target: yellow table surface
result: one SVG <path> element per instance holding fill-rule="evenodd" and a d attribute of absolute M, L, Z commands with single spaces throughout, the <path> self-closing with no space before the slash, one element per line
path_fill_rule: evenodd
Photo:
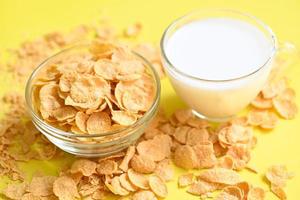
<path fill-rule="evenodd" d="M 15 47 L 24 39 L 33 38 L 53 30 L 68 30 L 76 25 L 96 23 L 101 15 L 110 16 L 111 24 L 120 28 L 137 21 L 143 22 L 144 27 L 141 40 L 159 42 L 163 30 L 172 20 L 192 10 L 202 8 L 231 8 L 251 13 L 266 22 L 273 30 L 281 41 L 290 41 L 299 47 L 300 43 L 300 0 L 254 0 L 250 1 L 240 0 L 165 0 L 153 0 L 149 1 L 135 0 L 86 0 L 82 1 L 70 0 L 51 0 L 47 1 L 33 0 L 0 0 L 0 52 L 6 48 Z M 268 185 L 264 182 L 263 175 L 266 169 L 273 164 L 286 164 L 289 170 L 296 173 L 295 178 L 288 182 L 286 189 L 289 199 L 295 200 L 300 198 L 300 117 L 293 120 L 282 120 L 274 130 L 267 132 L 256 130 L 255 134 L 258 138 L 258 143 L 252 154 L 250 165 L 254 166 L 260 171 L 258 175 L 245 171 L 240 172 L 242 176 L 253 184 L 267 189 Z M 29 176 L 37 170 L 43 171 L 47 174 L 56 174 L 58 168 L 64 161 L 57 160 L 49 162 L 35 161 L 20 165 Z M 184 106 L 178 98 L 167 80 L 162 81 L 162 105 L 169 113 L 176 108 Z M 300 106 L 300 62 L 288 69 L 287 74 L 291 81 L 291 85 L 298 93 L 297 101 Z M 182 189 L 178 189 L 175 180 L 168 183 L 169 195 L 166 199 L 200 199 L 188 194 Z M 5 74 L 0 73 L 0 96 L 8 91 L 17 89 L 12 79 Z M 4 187 L 8 179 L 0 178 L 0 189 Z M 272 193 L 268 192 L 266 200 L 277 199 Z M 176 168 L 176 175 L 181 174 L 185 171 Z"/>

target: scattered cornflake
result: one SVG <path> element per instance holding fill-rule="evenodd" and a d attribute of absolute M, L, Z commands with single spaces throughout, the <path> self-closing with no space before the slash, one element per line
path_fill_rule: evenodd
<path fill-rule="evenodd" d="M 25 194 L 27 185 L 26 184 L 24 181 L 23 183 L 17 184 L 9 184 L 5 189 L 3 192 L 4 195 L 9 198 L 14 200 L 18 200 L 21 199 L 24 194 Z"/>
<path fill-rule="evenodd" d="M 239 187 L 243 193 L 245 198 L 246 196 L 247 198 L 247 196 L 249 192 L 249 191 L 252 187 L 247 181 L 243 181 L 241 182 L 236 184 L 235 186 Z"/>
<path fill-rule="evenodd" d="M 262 96 L 267 99 L 271 99 L 275 97 L 284 90 L 287 86 L 287 82 L 286 78 L 283 78 L 277 81 L 274 81 L 270 82 L 263 88 L 262 92 Z"/>
<path fill-rule="evenodd" d="M 273 99 L 267 99 L 263 98 L 263 97 L 262 93 L 259 93 L 255 99 L 251 101 L 251 105 L 255 107 L 255 108 L 262 109 L 271 109 L 273 107 L 272 100 Z"/>
<path fill-rule="evenodd" d="M 129 146 L 127 150 L 126 154 L 123 159 L 120 165 L 119 164 L 119 168 L 125 172 L 129 169 L 128 168 L 129 163 L 133 157 L 135 153 L 136 149 L 135 151 L 135 146 Z"/>
<path fill-rule="evenodd" d="M 186 144 L 192 146 L 197 145 L 199 143 L 204 143 L 209 141 L 209 137 L 210 137 L 208 130 L 203 128 L 193 128 L 188 131 L 186 140 Z"/>
<path fill-rule="evenodd" d="M 137 146 L 137 151 L 140 155 L 144 155 L 148 157 L 154 161 L 160 161 L 164 159 L 170 155 L 171 151 L 170 148 L 171 150 L 172 139 L 167 135 L 158 135 L 153 138 L 153 139 L 140 142 Z"/>
<path fill-rule="evenodd" d="M 151 175 L 149 178 L 149 186 L 152 191 L 159 197 L 163 198 L 167 197 L 168 193 L 168 190 L 166 185 L 163 179 L 156 175 Z"/>
<path fill-rule="evenodd" d="M 187 139 L 187 135 L 191 128 L 187 126 L 181 126 L 176 128 L 174 133 L 172 134 L 175 140 L 178 140 L 176 141 L 182 144 L 186 144 Z"/>
<path fill-rule="evenodd" d="M 224 147 L 226 147 L 238 144 L 247 144 L 251 141 L 253 137 L 253 133 L 251 128 L 249 127 L 242 126 L 233 124 L 234 125 L 227 126 L 223 128 L 220 130 L 218 135 L 219 143 Z"/>
<path fill-rule="evenodd" d="M 31 193 L 27 193 L 25 194 L 19 199 L 24 200 L 41 200 L 42 198 L 38 196 L 36 196 Z M 50 200 L 52 196 L 48 197 L 50 198 L 46 197 L 45 199 L 49 199 Z M 57 198 L 52 198 L 53 200 Z"/>
<path fill-rule="evenodd" d="M 192 184 L 188 189 L 187 192 L 192 194 L 195 195 L 201 195 L 206 194 L 206 193 L 215 191 L 224 187 L 224 185 L 217 183 L 207 182 L 203 180 L 198 180 Z"/>
<path fill-rule="evenodd" d="M 127 27 L 124 31 L 124 35 L 127 37 L 134 37 L 139 36 L 137 35 L 141 32 L 142 28 L 142 24 L 140 23 L 136 23 L 134 24 L 133 24 Z"/>
<path fill-rule="evenodd" d="M 261 189 L 263 188 L 256 187 L 252 187 L 249 191 L 247 197 L 248 200 L 263 200 L 265 197 L 265 190 Z"/>
<path fill-rule="evenodd" d="M 271 129 L 275 128 L 275 127 L 278 122 L 278 118 L 276 114 L 272 112 L 267 112 L 264 119 L 260 125 L 261 128 L 266 129 Z"/>
<path fill-rule="evenodd" d="M 53 192 L 59 199 L 60 200 L 68 200 L 76 198 L 80 197 L 79 196 L 76 184 L 72 178 L 65 176 L 63 176 L 56 179 L 53 184 Z"/>
<path fill-rule="evenodd" d="M 222 168 L 212 168 L 214 169 L 209 169 L 201 173 L 197 178 L 209 182 L 222 184 L 229 185 L 234 185 L 240 182 L 241 182 L 241 178 L 237 172 L 233 170 Z"/>
<path fill-rule="evenodd" d="M 157 199 L 154 193 L 148 190 L 142 190 L 137 192 L 132 196 L 132 200 L 157 200 Z"/>
<path fill-rule="evenodd" d="M 285 192 L 283 188 L 275 185 L 271 185 L 271 190 L 278 198 L 282 200 L 286 200 L 287 198 L 286 192 Z"/>
<path fill-rule="evenodd" d="M 118 176 L 114 176 L 116 177 L 113 177 L 110 184 L 111 184 L 111 187 L 108 188 L 112 191 L 111 192 L 117 195 L 123 196 L 127 196 L 129 193 L 129 191 L 123 187 L 122 186 L 120 182 L 120 177 Z M 108 186 L 107 183 L 106 186 Z"/>
<path fill-rule="evenodd" d="M 83 176 L 90 176 L 94 173 L 96 172 L 97 163 L 86 159 L 78 159 L 80 160 L 76 160 L 72 165 L 70 171 L 72 173 L 82 173 Z"/>
<path fill-rule="evenodd" d="M 218 160 L 218 162 L 217 166 L 221 168 L 232 169 L 234 168 L 234 161 L 232 157 L 227 155 L 226 155 L 222 157 Z"/>
<path fill-rule="evenodd" d="M 98 174 L 107 175 L 111 175 L 117 171 L 118 170 L 118 166 L 117 162 L 116 162 L 113 160 L 107 159 L 109 160 L 100 160 L 98 165 L 96 169 L 96 170 Z"/>
<path fill-rule="evenodd" d="M 281 199 L 283 200 L 287 199 L 286 193 L 284 190 L 284 188 L 286 185 L 287 180 L 293 178 L 294 176 L 294 174 L 290 172 L 288 172 L 286 166 L 282 165 L 273 165 L 275 166 L 271 166 L 267 171 L 265 175 L 267 179 L 270 183 L 270 188 L 273 193 Z"/>
<path fill-rule="evenodd" d="M 207 141 L 207 142 L 198 143 L 197 145 L 193 146 L 193 148 L 196 154 L 198 160 L 197 163 L 197 168 L 210 168 L 214 166 L 217 162 L 217 159 L 214 153 L 214 150 L 213 145 L 211 142 Z"/>
<path fill-rule="evenodd" d="M 178 186 L 180 187 L 184 187 L 188 186 L 192 184 L 194 180 L 194 174 L 192 173 L 187 173 L 189 174 L 184 174 L 180 176 L 179 175 L 178 182 Z"/>
<path fill-rule="evenodd" d="M 128 175 L 128 177 L 131 183 L 135 186 L 141 189 L 147 189 L 149 188 L 149 184 L 148 179 L 145 175 L 134 171 L 133 169 L 129 169 L 127 173 Z"/>
<path fill-rule="evenodd" d="M 198 166 L 198 158 L 194 149 L 194 148 L 188 145 L 181 145 L 183 146 L 178 146 L 175 151 L 174 156 L 174 162 L 176 165 L 185 169 L 192 169 Z"/>
<path fill-rule="evenodd" d="M 36 196 L 48 196 L 52 194 L 53 194 L 53 185 L 57 178 L 58 177 L 50 176 L 43 176 L 41 177 L 34 177 L 29 185 L 28 190 L 29 192 Z"/>
<path fill-rule="evenodd" d="M 210 127 L 210 125 L 208 121 L 203 119 L 201 119 L 195 116 L 194 115 L 191 119 L 190 117 L 186 123 L 188 123 L 186 124 L 194 128 L 202 128 L 204 129 Z"/>
<path fill-rule="evenodd" d="M 148 157 L 143 155 L 134 155 L 130 163 L 132 168 L 137 172 L 141 173 L 145 173 L 145 174 L 154 172 L 154 171 L 156 167 L 156 163 Z"/>
<path fill-rule="evenodd" d="M 238 145 L 231 146 L 226 153 L 226 155 L 230 156 L 233 158 L 234 162 L 234 169 L 239 170 L 240 170 L 246 167 L 248 162 L 250 161 L 251 157 L 251 149 L 247 146 L 242 144 L 238 144 Z"/>
<path fill-rule="evenodd" d="M 156 135 L 163 134 L 165 133 L 160 130 L 156 128 L 149 128 L 147 129 L 146 129 L 144 134 L 143 135 L 143 136 L 146 140 L 153 139 Z"/>
<path fill-rule="evenodd" d="M 165 159 L 157 163 L 156 168 L 154 172 L 154 173 L 160 177 L 165 181 L 167 182 L 172 180 L 174 175 L 174 171 L 169 159 Z"/>
<path fill-rule="evenodd" d="M 298 112 L 298 108 L 294 100 L 294 95 L 293 95 L 294 92 L 290 89 L 286 89 L 280 94 L 274 98 L 273 99 L 273 103 L 274 107 L 276 110 L 280 115 L 282 117 L 286 119 L 291 119 L 295 118 L 295 117 Z M 290 94 L 291 92 L 292 94 Z"/>
<path fill-rule="evenodd" d="M 265 173 L 267 179 L 274 185 L 281 187 L 285 187 L 286 183 L 287 180 L 292 178 L 295 175 L 292 173 L 288 172 L 286 166 L 282 165 L 275 165 L 273 166 L 272 166 L 267 170 L 266 175 Z"/>
<path fill-rule="evenodd" d="M 192 111 L 189 109 L 180 109 L 176 110 L 173 114 L 177 120 L 179 122 L 177 123 L 183 124 L 187 123 L 187 121 L 193 117 Z"/>
<path fill-rule="evenodd" d="M 128 177 L 127 173 L 123 173 L 122 175 L 121 173 L 119 180 L 122 187 L 129 191 L 134 192 L 139 189 L 131 183 Z"/>
<path fill-rule="evenodd" d="M 235 186 L 229 186 L 225 187 L 221 193 L 217 196 L 216 200 L 243 200 L 244 198 L 243 193 L 239 187 Z"/>
<path fill-rule="evenodd" d="M 102 190 L 97 190 L 91 195 L 93 196 L 91 196 L 93 200 L 101 200 L 105 199 L 107 195 L 106 191 Z"/>

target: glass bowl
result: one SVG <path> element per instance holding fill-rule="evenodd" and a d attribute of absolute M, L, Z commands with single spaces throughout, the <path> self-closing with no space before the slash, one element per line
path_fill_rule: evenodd
<path fill-rule="evenodd" d="M 143 134 L 145 129 L 154 117 L 158 109 L 160 98 L 160 80 L 158 75 L 150 63 L 142 56 L 134 52 L 131 53 L 138 58 L 145 65 L 147 73 L 153 77 L 155 89 L 155 96 L 152 104 L 148 111 L 146 111 L 144 115 L 133 124 L 116 130 L 107 131 L 100 134 L 79 134 L 65 131 L 51 125 L 42 119 L 34 107 L 34 81 L 38 78 L 40 74 L 44 72 L 47 67 L 52 64 L 57 63 L 63 59 L 76 54 L 86 53 L 89 49 L 89 44 L 82 44 L 64 50 L 50 57 L 40 64 L 33 72 L 29 78 L 26 87 L 25 95 L 28 111 L 36 128 L 55 145 L 66 152 L 76 155 L 86 157 L 98 157 L 111 155 L 124 149 L 134 142 Z"/>

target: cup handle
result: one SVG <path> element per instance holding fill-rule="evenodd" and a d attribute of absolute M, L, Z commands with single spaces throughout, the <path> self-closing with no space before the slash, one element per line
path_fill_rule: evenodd
<path fill-rule="evenodd" d="M 299 51 L 293 43 L 287 41 L 281 42 L 279 40 L 278 44 L 277 51 L 274 61 L 271 73 L 270 78 L 271 81 L 275 81 L 283 77 L 286 71 L 296 63 L 300 58 L 300 53 Z"/>

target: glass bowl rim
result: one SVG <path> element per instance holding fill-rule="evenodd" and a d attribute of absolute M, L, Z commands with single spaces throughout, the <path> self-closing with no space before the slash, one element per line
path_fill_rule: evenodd
<path fill-rule="evenodd" d="M 100 134 L 76 134 L 71 132 L 67 132 L 53 126 L 47 123 L 39 117 L 39 116 L 34 110 L 32 103 L 32 84 L 36 77 L 36 76 L 41 69 L 46 66 L 48 62 L 60 55 L 68 52 L 72 50 L 83 48 L 88 48 L 90 45 L 90 43 L 80 43 L 82 44 L 77 44 L 70 47 L 64 49 L 58 52 L 47 58 L 38 65 L 33 71 L 29 77 L 26 84 L 25 91 L 25 98 L 27 110 L 29 110 L 32 120 L 36 120 L 40 124 L 50 130 L 54 133 L 63 136 L 73 138 L 91 138 L 100 137 L 118 134 L 128 130 L 132 130 L 137 128 L 144 123 L 148 121 L 151 116 L 157 111 L 159 102 L 160 102 L 161 85 L 159 76 L 155 69 L 149 61 L 141 55 L 131 50 L 132 53 L 144 62 L 151 71 L 155 84 L 156 91 L 155 95 L 154 100 L 150 108 L 146 111 L 144 115 L 133 124 L 129 126 L 123 127 L 123 128 L 111 131 L 107 131 Z"/>
<path fill-rule="evenodd" d="M 166 63 L 167 64 L 163 66 L 167 69 L 184 77 L 188 78 L 192 80 L 210 82 L 227 82 L 244 79 L 245 78 L 255 74 L 259 71 L 263 69 L 274 57 L 276 53 L 277 49 L 277 39 L 271 28 L 262 21 L 256 17 L 250 14 L 236 10 L 232 9 L 217 8 L 214 8 L 210 9 L 201 9 L 195 10 L 184 15 L 176 19 L 169 24 L 163 33 L 162 37 L 160 41 L 160 45 L 162 57 Z M 165 52 L 165 47 L 167 39 L 167 36 L 171 30 L 173 28 L 182 20 L 183 20 L 198 13 L 205 13 L 205 12 L 209 13 L 210 12 L 218 12 L 229 13 L 239 15 L 247 18 L 251 20 L 252 20 L 259 25 L 268 33 L 270 38 L 271 38 L 272 44 L 272 48 L 270 52 L 270 54 L 264 63 L 256 69 L 247 74 L 237 77 L 226 79 L 209 79 L 201 78 L 191 75 L 190 75 L 179 69 L 175 67 L 169 59 Z"/>

